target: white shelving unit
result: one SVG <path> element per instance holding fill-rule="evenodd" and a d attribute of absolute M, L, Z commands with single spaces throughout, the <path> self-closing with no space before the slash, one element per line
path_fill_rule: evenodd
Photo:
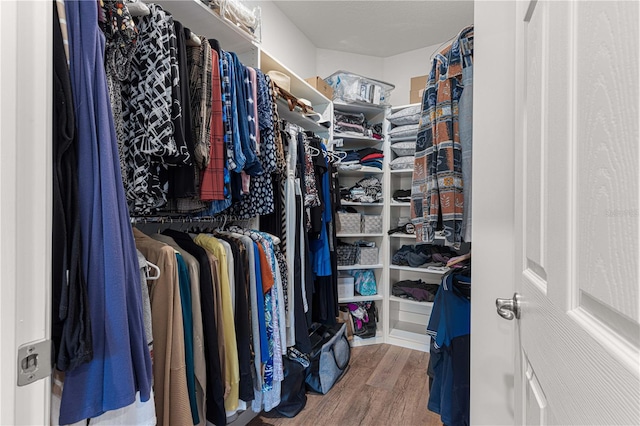
<path fill-rule="evenodd" d="M 379 319 L 376 337 L 364 339 L 355 336 L 351 342 L 351 346 L 360 346 L 384 343 L 386 339 L 386 330 L 387 314 L 384 308 L 387 289 L 383 259 L 387 256 L 387 247 L 383 232 L 377 233 L 347 233 L 337 232 L 337 238 L 350 243 L 360 240 L 375 241 L 378 248 L 379 264 L 371 265 L 359 265 L 339 266 L 338 269 L 344 273 L 351 270 L 360 269 L 373 269 L 376 278 L 377 294 L 372 296 L 361 296 L 356 294 L 353 298 L 339 299 L 339 303 L 375 301 Z M 354 150 L 371 147 L 383 150 L 383 140 L 351 134 L 333 133 L 334 150 Z M 354 104 L 347 104 L 334 101 L 334 112 L 363 113 L 369 123 L 382 123 L 386 112 L 386 108 L 377 106 Z M 338 170 L 340 185 L 349 188 L 365 177 L 374 176 L 381 180 L 383 187 L 383 194 L 385 194 L 384 181 L 384 168 L 379 170 L 370 168 L 363 170 Z M 383 230 L 385 229 L 384 202 L 369 203 L 342 201 L 341 206 L 346 207 L 353 207 L 360 213 L 371 215 L 383 215 Z M 384 164 L 386 168 L 386 158 Z"/>
<path fill-rule="evenodd" d="M 402 245 L 415 244 L 415 235 L 411 234 L 395 233 L 388 236 L 388 249 L 387 257 L 384 261 L 388 293 L 385 294 L 385 308 L 388 313 L 388 322 L 386 326 L 386 343 L 423 351 L 429 351 L 429 338 L 426 333 L 427 326 L 433 303 L 422 302 L 391 296 L 392 283 L 408 279 L 420 279 L 429 283 L 439 284 L 442 276 L 447 271 L 433 270 L 425 267 L 415 268 L 390 264 L 393 255 Z M 389 195 L 385 199 L 385 214 L 388 219 L 386 230 L 396 228 L 401 217 L 410 219 L 411 202 L 395 202 L 392 197 L 393 192 L 400 189 L 406 190 L 411 189 L 411 184 L 413 169 L 392 170 L 386 167 L 385 184 Z M 391 149 L 391 141 L 387 138 L 385 145 L 385 159 L 389 162 L 397 157 Z M 389 114 L 400 110 L 414 105 L 405 105 L 391 108 Z M 391 124 L 385 119 L 385 135 L 392 128 Z M 403 138 L 392 141 L 395 142 L 411 140 L 416 138 Z"/>

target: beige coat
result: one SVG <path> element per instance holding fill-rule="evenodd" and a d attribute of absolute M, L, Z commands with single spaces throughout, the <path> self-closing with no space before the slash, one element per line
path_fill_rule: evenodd
<path fill-rule="evenodd" d="M 179 285 L 177 262 L 174 249 L 168 245 L 153 239 L 134 228 L 134 235 L 136 247 L 142 252 L 146 259 L 159 267 L 161 272 L 160 279 L 149 282 L 154 344 L 153 357 L 153 370 L 155 401 L 158 426 L 168 425 L 186 425 L 193 424 L 187 386 L 183 321 Z"/>

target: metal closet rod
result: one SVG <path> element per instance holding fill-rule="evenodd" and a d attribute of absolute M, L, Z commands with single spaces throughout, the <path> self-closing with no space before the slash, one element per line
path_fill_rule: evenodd
<path fill-rule="evenodd" d="M 247 218 L 234 215 L 199 216 L 189 216 L 179 215 L 175 216 L 167 215 L 162 216 L 131 216 L 130 220 L 132 224 L 143 223 L 185 223 L 204 222 L 208 223 L 225 221 L 228 222 L 234 222 L 249 221 L 255 218 Z"/>

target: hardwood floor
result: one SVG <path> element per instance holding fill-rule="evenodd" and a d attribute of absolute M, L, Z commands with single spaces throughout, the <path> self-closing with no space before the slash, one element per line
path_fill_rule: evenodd
<path fill-rule="evenodd" d="M 417 425 L 438 426 L 442 425 L 439 415 L 427 410 L 428 390 L 428 377 L 426 373 L 429 354 L 395 346 L 383 344 L 353 348 L 349 370 L 339 383 L 335 385 L 327 395 L 317 395 L 307 394 L 307 403 L 304 409 L 293 419 L 274 417 L 275 412 L 264 413 L 250 421 L 249 426 L 310 425 L 335 426 L 370 425 L 395 425 L 410 426 Z"/>

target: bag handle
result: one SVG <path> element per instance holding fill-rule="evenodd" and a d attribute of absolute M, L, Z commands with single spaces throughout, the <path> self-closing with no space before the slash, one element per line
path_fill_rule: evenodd
<path fill-rule="evenodd" d="M 341 370 L 346 370 L 344 369 L 348 366 L 350 359 L 350 348 L 349 348 L 348 355 L 347 359 L 344 365 L 340 365 L 336 357 L 335 350 L 334 351 L 335 344 L 331 346 L 331 352 L 335 363 L 337 367 Z M 340 338 L 340 339 L 345 341 L 346 345 L 349 347 L 349 343 L 344 333 L 343 333 Z"/>

